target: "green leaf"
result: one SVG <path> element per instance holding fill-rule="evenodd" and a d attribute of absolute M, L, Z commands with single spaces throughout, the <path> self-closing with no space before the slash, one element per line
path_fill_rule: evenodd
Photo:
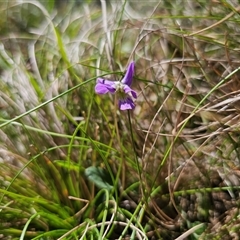
<path fill-rule="evenodd" d="M 101 189 L 107 189 L 108 191 L 112 190 L 113 186 L 110 175 L 105 169 L 98 167 L 91 166 L 85 170 L 85 174 L 87 178 L 91 181 L 98 187 Z"/>

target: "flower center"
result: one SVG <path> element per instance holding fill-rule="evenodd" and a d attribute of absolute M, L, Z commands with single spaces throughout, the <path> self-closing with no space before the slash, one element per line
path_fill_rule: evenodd
<path fill-rule="evenodd" d="M 123 85 L 120 81 L 115 83 L 116 92 L 121 91 L 119 92 L 124 92 L 124 83 Z"/>
<path fill-rule="evenodd" d="M 117 95 L 119 99 L 125 99 L 127 95 L 124 90 L 124 88 L 125 84 L 124 84 L 119 81 L 120 82 L 116 82 L 115 85 Z"/>

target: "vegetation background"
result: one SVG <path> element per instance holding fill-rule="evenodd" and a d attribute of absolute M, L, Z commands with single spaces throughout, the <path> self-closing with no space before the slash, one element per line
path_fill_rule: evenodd
<path fill-rule="evenodd" d="M 172 0 L 136 1 L 132 0 L 86 1 L 5 0 L 0 2 L 0 214 L 0 239 L 179 239 L 239 239 L 240 225 L 239 217 L 240 159 L 239 119 L 240 115 L 240 62 L 239 57 L 240 9 L 238 1 L 214 0 Z M 132 111 L 118 111 L 116 95 L 97 96 L 94 89 L 97 76 L 120 81 L 131 60 L 135 60 L 135 73 L 132 88 L 137 91 L 136 108 Z"/>

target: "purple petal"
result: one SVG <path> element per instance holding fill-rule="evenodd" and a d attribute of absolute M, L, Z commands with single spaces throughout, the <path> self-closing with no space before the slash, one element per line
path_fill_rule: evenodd
<path fill-rule="evenodd" d="M 125 85 L 124 88 L 124 92 L 128 94 L 130 93 L 132 96 L 133 97 L 136 99 L 137 97 L 137 93 L 133 90 L 127 85 Z"/>
<path fill-rule="evenodd" d="M 125 99 L 119 100 L 119 106 L 120 110 L 130 110 L 135 108 L 135 104 L 134 104 L 132 99 L 130 98 Z"/>
<path fill-rule="evenodd" d="M 115 81 L 112 81 L 101 78 L 97 78 L 96 82 L 99 83 L 105 84 L 108 85 L 114 85 L 115 83 Z"/>
<path fill-rule="evenodd" d="M 131 62 L 128 67 L 127 70 L 127 71 L 124 77 L 121 81 L 124 85 L 125 84 L 129 86 L 131 86 L 133 78 L 134 72 L 134 62 Z"/>
<path fill-rule="evenodd" d="M 97 81 L 97 83 L 95 87 L 95 92 L 98 94 L 105 94 L 109 92 L 112 93 L 114 93 L 116 90 L 114 81 L 111 81 L 100 78 L 98 78 Z"/>

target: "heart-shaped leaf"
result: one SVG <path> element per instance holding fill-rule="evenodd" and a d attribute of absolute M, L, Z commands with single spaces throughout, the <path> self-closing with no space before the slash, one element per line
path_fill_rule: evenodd
<path fill-rule="evenodd" d="M 92 167 L 88 167 L 85 171 L 85 174 L 87 178 L 95 184 L 98 188 L 102 189 L 106 189 L 109 191 L 113 188 L 113 184 L 109 173 L 104 169 L 99 167 L 91 166 Z"/>

